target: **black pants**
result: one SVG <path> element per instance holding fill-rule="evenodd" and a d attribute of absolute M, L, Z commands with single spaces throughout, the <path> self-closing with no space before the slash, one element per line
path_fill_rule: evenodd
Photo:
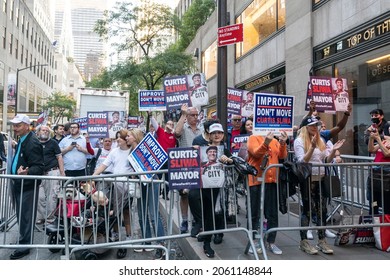
<path fill-rule="evenodd" d="M 14 183 L 12 187 L 12 195 L 16 212 L 19 229 L 19 244 L 33 244 L 33 235 L 36 216 L 37 210 L 38 197 L 39 191 L 38 193 L 39 183 L 36 188 L 29 186 L 30 187 L 24 186 L 23 190 L 20 183 Z M 19 179 L 14 181 L 20 181 Z"/>
<path fill-rule="evenodd" d="M 319 181 L 314 181 L 316 182 L 311 182 L 310 197 L 306 198 L 302 197 L 301 214 L 301 226 L 309 226 L 310 220 L 315 212 L 316 218 L 316 226 L 326 226 L 327 210 L 327 203 L 328 199 L 321 194 L 320 196 L 320 190 Z M 319 240 L 324 239 L 325 237 L 325 230 L 321 229 L 323 230 L 318 230 L 318 236 Z M 301 230 L 300 233 L 301 240 L 307 239 L 307 230 Z M 324 181 L 322 181 L 321 186 L 324 186 Z"/>
<path fill-rule="evenodd" d="M 223 214 L 215 214 L 215 210 L 216 203 L 220 203 L 217 200 L 220 189 L 218 188 L 208 188 L 206 189 L 191 189 L 189 193 L 189 205 L 192 215 L 194 216 L 195 222 L 204 227 L 204 231 L 209 231 L 217 229 L 224 229 L 224 223 Z M 210 243 L 211 241 L 212 235 L 204 235 L 204 243 Z"/>
<path fill-rule="evenodd" d="M 277 188 L 277 183 L 265 183 L 264 204 L 264 216 L 267 220 L 267 229 L 278 227 L 278 211 Z M 254 230 L 258 230 L 260 226 L 260 219 L 261 215 L 260 211 L 261 193 L 261 185 L 250 186 L 250 196 L 252 219 L 252 227 Z M 276 238 L 277 232 L 272 232 L 268 234 L 266 239 L 268 243 L 274 243 Z"/>

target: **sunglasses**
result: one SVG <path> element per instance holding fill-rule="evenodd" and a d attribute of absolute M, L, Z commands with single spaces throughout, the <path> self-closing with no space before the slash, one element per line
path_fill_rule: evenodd
<path fill-rule="evenodd" d="M 242 120 L 240 119 L 232 119 L 232 121 L 237 121 L 237 122 Z"/>

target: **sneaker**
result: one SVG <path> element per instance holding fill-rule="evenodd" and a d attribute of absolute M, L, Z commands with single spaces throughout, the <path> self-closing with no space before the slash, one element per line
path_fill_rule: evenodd
<path fill-rule="evenodd" d="M 310 255 L 313 255 L 318 253 L 318 250 L 311 245 L 310 244 L 307 239 L 305 239 L 300 241 L 300 245 L 299 248 L 306 253 Z"/>
<path fill-rule="evenodd" d="M 312 230 L 308 230 L 307 233 L 307 239 L 309 240 L 313 240 L 314 239 Z"/>
<path fill-rule="evenodd" d="M 210 243 L 205 243 L 203 247 L 204 251 L 204 252 L 208 258 L 214 258 L 215 252 L 212 248 L 211 249 Z"/>
<path fill-rule="evenodd" d="M 327 229 L 325 231 L 325 236 L 328 238 L 334 238 L 332 239 L 336 238 L 336 234 L 335 234 L 331 231 Z"/>
<path fill-rule="evenodd" d="M 268 245 L 268 249 L 274 254 L 276 255 L 280 255 L 282 254 L 282 250 L 279 248 L 273 243 L 269 243 Z"/>
<path fill-rule="evenodd" d="M 257 244 L 256 246 L 256 250 L 257 254 L 262 254 L 262 251 L 261 246 L 260 248 Z M 250 245 L 248 252 L 248 253 L 253 255 L 254 253 L 252 248 Z"/>
<path fill-rule="evenodd" d="M 333 254 L 333 249 L 330 248 L 328 244 L 327 244 L 325 239 L 321 239 L 316 246 L 316 248 L 325 254 Z"/>
<path fill-rule="evenodd" d="M 155 260 L 160 260 L 164 258 L 165 256 L 165 250 L 161 249 L 157 249 L 155 254 L 154 257 Z"/>
<path fill-rule="evenodd" d="M 154 250 L 154 248 L 149 248 L 151 247 L 146 248 L 143 248 L 139 247 L 141 248 L 136 248 L 135 247 L 134 252 L 141 253 L 145 251 L 146 252 L 150 252 Z M 142 244 L 145 245 L 151 245 L 151 243 L 144 243 L 146 244 Z"/>
<path fill-rule="evenodd" d="M 180 228 L 180 230 L 181 234 L 187 233 L 188 231 L 188 221 L 182 221 Z"/>

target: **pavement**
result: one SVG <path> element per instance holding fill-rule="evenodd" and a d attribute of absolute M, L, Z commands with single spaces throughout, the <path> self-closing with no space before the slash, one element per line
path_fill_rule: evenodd
<path fill-rule="evenodd" d="M 269 260 L 390 260 L 390 254 L 376 249 L 374 245 L 361 245 L 331 246 L 334 250 L 334 254 L 330 255 L 319 253 L 316 255 L 309 255 L 303 252 L 299 248 L 299 231 L 278 231 L 276 242 L 277 246 L 283 251 L 283 255 L 275 255 L 271 252 L 267 251 L 267 256 Z M 241 211 L 237 216 L 237 223 L 229 226 L 224 235 L 223 242 L 217 245 L 210 244 L 215 251 L 215 260 L 251 260 L 255 259 L 253 255 L 244 253 L 248 242 L 247 233 L 242 229 L 246 224 L 246 220 L 245 203 L 244 198 L 240 198 L 239 203 L 241 207 Z M 177 236 L 171 243 L 172 252 L 169 259 L 184 260 L 211 260 L 205 256 L 203 250 L 203 242 L 198 242 L 196 238 L 192 238 L 189 233 L 180 235 L 178 232 L 179 222 L 179 214 L 177 211 L 177 207 L 173 207 L 173 212 L 169 214 L 173 216 L 173 234 Z M 63 258 L 61 252 L 55 253 L 50 252 L 47 248 L 34 248 L 29 255 L 23 258 L 26 260 L 59 260 Z M 298 226 L 298 217 L 293 213 L 281 215 L 279 215 L 279 227 Z M 125 259 L 134 260 L 154 260 L 154 252 L 150 252 L 136 253 L 130 248 Z M 160 209 L 164 216 L 168 214 L 167 211 L 173 204 L 178 206 L 178 197 L 174 196 L 169 201 L 160 199 Z M 7 260 L 14 249 L 10 248 L 2 248 L 0 251 L 0 260 Z M 109 260 L 116 259 L 116 249 L 110 249 L 99 259 Z M 37 230 L 36 237 L 36 244 L 45 244 L 46 235 Z M 16 236 L 11 230 L 8 234 L 7 239 L 8 244 L 16 241 Z M 328 244 L 333 245 L 334 239 L 327 238 Z M 315 240 L 311 240 L 310 243 L 315 246 Z M 259 260 L 264 259 L 264 255 L 260 255 Z M 315 233 L 313 238 L 316 239 Z"/>

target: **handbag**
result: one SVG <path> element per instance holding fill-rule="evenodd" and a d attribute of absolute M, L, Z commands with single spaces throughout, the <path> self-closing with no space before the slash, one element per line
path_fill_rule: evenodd
<path fill-rule="evenodd" d="M 339 246 L 358 244 L 374 244 L 375 240 L 372 227 L 362 227 L 360 228 L 352 227 L 350 228 L 346 228 L 340 229 L 336 236 L 335 240 L 334 245 Z M 372 216 L 356 215 L 342 215 L 341 224 L 344 225 L 349 225 L 354 226 L 352 225 L 368 224 L 372 225 L 373 223 Z"/>
<path fill-rule="evenodd" d="M 325 173 L 323 191 L 323 195 L 328 198 L 339 197 L 342 195 L 341 190 L 341 184 L 340 179 L 337 173 L 337 171 L 335 167 L 332 168 L 332 171 L 329 170 L 329 167 L 325 167 Z"/>
<path fill-rule="evenodd" d="M 373 227 L 373 229 L 375 240 L 375 245 L 378 249 L 383 251 L 390 252 L 390 226 L 386 226 L 380 227 L 376 226 L 378 227 Z M 378 217 L 374 217 L 374 224 L 378 225 L 382 223 L 390 223 L 390 216 L 389 214 L 385 214 Z"/>
<path fill-rule="evenodd" d="M 256 176 L 257 175 L 257 171 L 256 168 L 248 163 L 243 159 L 239 157 L 231 157 L 231 158 L 236 169 L 239 173 L 244 175 L 248 175 L 248 174 Z"/>

